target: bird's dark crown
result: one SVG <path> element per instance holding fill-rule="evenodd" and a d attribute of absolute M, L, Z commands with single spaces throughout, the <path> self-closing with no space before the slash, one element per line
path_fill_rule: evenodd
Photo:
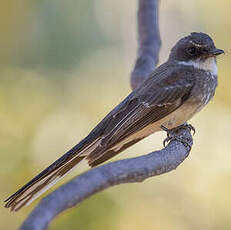
<path fill-rule="evenodd" d="M 224 53 L 224 51 L 216 48 L 212 39 L 210 36 L 204 33 L 192 32 L 190 35 L 183 38 L 178 41 L 172 49 L 169 58 L 169 60 L 179 61 L 183 61 L 187 62 L 188 61 L 192 61 L 198 59 L 204 60 L 212 56 L 216 56 L 220 54 Z"/>

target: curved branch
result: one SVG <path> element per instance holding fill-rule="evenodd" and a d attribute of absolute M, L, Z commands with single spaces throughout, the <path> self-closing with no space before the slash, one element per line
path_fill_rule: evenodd
<path fill-rule="evenodd" d="M 137 182 L 141 182 L 147 178 L 169 172 L 177 167 L 189 154 L 192 144 L 192 137 L 189 129 L 185 126 L 174 133 L 177 138 L 173 139 L 164 149 L 142 156 L 130 159 L 122 160 L 111 163 L 92 169 L 73 179 L 69 182 L 56 190 L 40 201 L 38 205 L 31 213 L 22 225 L 20 229 L 23 230 L 46 230 L 49 224 L 58 214 L 71 207 L 75 206 L 92 195 L 107 188 L 124 183 Z M 134 90 L 153 70 L 158 62 L 158 58 L 160 46 L 160 39 L 158 21 L 158 0 L 139 0 L 138 21 L 139 46 L 137 58 L 134 69 L 131 75 L 131 85 Z M 184 140 L 185 145 L 179 140 Z"/>
<path fill-rule="evenodd" d="M 175 140 L 171 141 L 165 148 L 159 151 L 156 151 L 146 155 L 134 158 L 122 160 L 106 164 L 102 166 L 92 169 L 87 172 L 82 174 L 56 190 L 43 199 L 39 204 L 32 212 L 20 228 L 22 230 L 42 230 L 46 229 L 55 216 L 67 209 L 75 206 L 90 196 L 109 187 L 115 186 L 123 183 L 140 182 L 144 181 L 146 178 L 166 173 L 176 168 L 189 154 L 192 144 L 192 137 L 189 129 L 186 127 L 178 130 Z M 185 145 L 179 141 L 182 138 L 188 143 Z"/>

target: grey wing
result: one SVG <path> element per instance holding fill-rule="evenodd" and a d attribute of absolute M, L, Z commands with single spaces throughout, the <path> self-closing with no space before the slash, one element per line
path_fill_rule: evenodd
<path fill-rule="evenodd" d="M 109 159 L 143 138 L 143 137 L 132 139 L 122 145 L 123 140 L 143 129 L 150 124 L 155 122 L 163 118 L 177 109 L 187 100 L 194 85 L 194 78 L 186 71 L 180 72 L 176 69 L 169 74 L 163 73 L 165 75 L 161 79 L 160 74 L 156 77 L 150 78 L 137 90 L 133 92 L 131 97 L 127 104 L 123 109 L 118 111 L 110 117 L 104 133 L 101 138 L 101 145 L 93 151 L 87 156 L 88 162 L 90 166 L 95 166 Z"/>

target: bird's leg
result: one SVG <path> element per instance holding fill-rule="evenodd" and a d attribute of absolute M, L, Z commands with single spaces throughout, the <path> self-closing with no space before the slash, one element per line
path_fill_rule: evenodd
<path fill-rule="evenodd" d="M 162 125 L 161 126 L 162 129 L 167 132 L 167 137 L 163 142 L 164 147 L 165 147 L 167 143 L 173 140 L 175 140 L 180 141 L 187 149 L 187 147 L 191 148 L 189 144 L 188 145 L 188 140 L 183 137 L 178 135 L 178 131 L 183 128 L 187 128 L 191 131 L 192 131 L 194 136 L 195 132 L 195 128 L 190 124 L 184 123 L 184 124 L 179 126 L 172 129 L 169 129 Z"/>

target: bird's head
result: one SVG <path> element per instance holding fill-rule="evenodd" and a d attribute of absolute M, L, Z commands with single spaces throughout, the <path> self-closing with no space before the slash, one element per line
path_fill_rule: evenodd
<path fill-rule="evenodd" d="M 190 34 L 190 35 L 183 38 L 178 41 L 172 49 L 169 57 L 169 61 L 176 61 L 180 64 L 192 66 L 207 71 L 209 71 L 211 74 L 216 75 L 217 73 L 216 56 L 217 56 L 224 53 L 223 49 L 218 49 L 216 48 L 212 39 L 208 34 L 194 32 Z"/>
<path fill-rule="evenodd" d="M 177 61 L 181 61 L 186 62 L 197 60 L 205 61 L 207 59 L 212 57 L 214 58 L 219 55 L 224 53 L 224 51 L 216 48 L 212 39 L 210 36 L 204 33 L 193 32 L 190 35 L 183 38 L 178 41 L 172 49 L 170 55 L 169 59 Z"/>

